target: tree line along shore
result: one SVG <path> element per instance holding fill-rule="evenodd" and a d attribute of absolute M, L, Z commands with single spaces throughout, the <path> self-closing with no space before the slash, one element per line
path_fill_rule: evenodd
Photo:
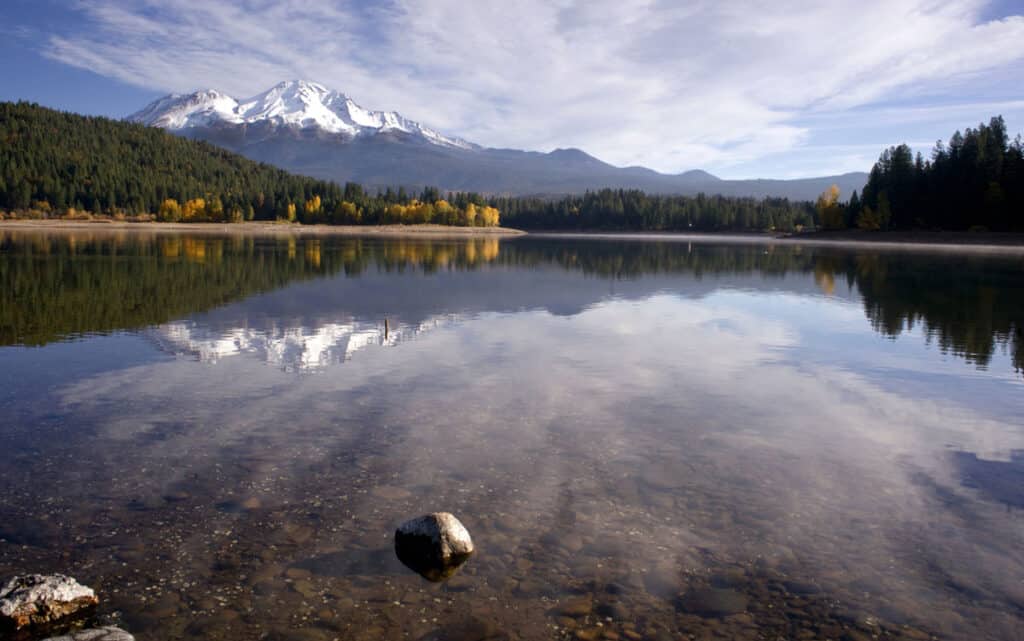
<path fill-rule="evenodd" d="M 351 226 L 434 225 L 481 228 L 503 226 L 527 230 L 808 232 L 818 230 L 906 231 L 925 230 L 1024 232 L 1024 146 L 1019 135 L 1011 141 L 1002 117 L 953 135 L 948 144 L 938 142 L 929 161 L 902 145 L 885 150 L 871 171 L 865 189 L 846 198 L 833 186 L 814 203 L 776 198 L 749 198 L 699 194 L 690 196 L 651 194 L 636 190 L 609 189 L 561 197 L 502 197 L 463 192 L 443 192 L 436 188 L 371 190 L 354 183 L 341 184 L 292 174 L 206 143 L 176 136 L 159 129 L 103 118 L 61 112 L 23 102 L 0 105 L 0 219 L 122 220 L 144 222 L 207 223 L 273 222 Z"/>

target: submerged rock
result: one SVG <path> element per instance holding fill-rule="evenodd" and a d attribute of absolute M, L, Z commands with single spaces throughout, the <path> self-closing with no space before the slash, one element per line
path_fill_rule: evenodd
<path fill-rule="evenodd" d="M 134 637 L 122 629 L 115 627 L 104 627 L 77 631 L 64 635 L 49 638 L 43 641 L 134 641 Z"/>
<path fill-rule="evenodd" d="M 723 617 L 744 612 L 747 606 L 748 600 L 746 596 L 741 593 L 731 589 L 715 588 L 699 588 L 687 592 L 682 598 L 680 602 L 681 609 L 686 612 L 709 618 L 718 617 Z"/>
<path fill-rule="evenodd" d="M 93 590 L 80 584 L 72 578 L 64 575 L 29 575 L 17 576 L 9 580 L 0 589 L 0 618 L 4 623 L 17 629 L 32 625 L 49 623 L 76 613 L 86 608 L 97 605 L 98 600 Z"/>
<path fill-rule="evenodd" d="M 430 581 L 441 581 L 453 575 L 462 564 L 466 562 L 473 553 L 475 548 L 468 532 L 461 522 L 452 514 L 444 512 L 425 515 L 408 521 L 400 526 L 395 532 L 395 550 L 398 557 L 405 565 Z"/>

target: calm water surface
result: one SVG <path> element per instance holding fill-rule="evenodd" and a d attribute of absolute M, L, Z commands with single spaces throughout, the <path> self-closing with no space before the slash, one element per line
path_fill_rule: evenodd
<path fill-rule="evenodd" d="M 0 574 L 63 571 L 96 588 L 103 600 L 96 619 L 121 625 L 142 640 L 211 639 L 845 639 L 1022 639 L 1024 628 L 1024 257 L 1013 256 L 659 241 L 532 238 L 459 241 L 265 238 L 97 233 L 0 232 Z M 393 558 L 392 531 L 405 519 L 433 509 L 453 511 L 468 525 L 479 553 L 447 583 L 427 583 Z"/>

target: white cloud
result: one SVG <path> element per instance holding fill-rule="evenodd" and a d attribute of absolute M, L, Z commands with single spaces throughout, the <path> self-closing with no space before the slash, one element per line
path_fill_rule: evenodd
<path fill-rule="evenodd" d="M 82 1 L 79 6 L 90 27 L 50 37 L 47 52 L 50 57 L 140 86 L 173 92 L 213 86 L 240 96 L 253 94 L 284 78 L 307 77 L 338 88 L 369 107 L 395 109 L 435 127 L 486 145 L 536 149 L 576 146 L 616 164 L 642 164 L 670 172 L 697 167 L 728 168 L 799 148 L 816 135 L 808 119 L 877 103 L 892 94 L 911 101 L 916 96 L 954 95 L 965 83 L 998 82 L 1024 61 L 1024 16 L 981 22 L 987 1 L 867 0 L 856 2 L 696 2 L 684 7 L 654 0 L 523 0 L 515 3 L 447 0 L 402 0 L 370 9 L 353 2 L 247 0 L 230 4 L 191 0 Z"/>

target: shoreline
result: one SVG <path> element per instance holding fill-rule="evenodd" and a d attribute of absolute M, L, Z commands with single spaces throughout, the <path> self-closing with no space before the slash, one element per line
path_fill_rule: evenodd
<path fill-rule="evenodd" d="M 595 231 L 567 231 L 563 232 L 545 231 L 541 232 L 527 232 L 529 236 L 537 237 L 606 240 L 680 242 L 694 242 L 728 244 L 752 244 L 876 249 L 885 250 L 915 250 L 919 251 L 1024 254 L 1024 233 L 928 232 L 811 232 L 795 234 L 764 232 L 654 232 L 632 231 L 609 232 Z"/>
<path fill-rule="evenodd" d="M 221 234 L 247 234 L 277 236 L 336 236 L 417 237 L 512 237 L 526 235 L 523 231 L 502 227 L 461 227 L 441 225 L 319 225 L 285 224 L 272 222 L 204 223 L 139 222 L 100 220 L 91 221 L 79 220 L 31 220 L 18 219 L 0 221 L 0 230 L 9 229 L 59 231 L 83 231 L 140 232 Z"/>
<path fill-rule="evenodd" d="M 1014 232 L 977 232 L 955 231 L 906 231 L 868 232 L 856 230 L 846 230 L 842 231 L 823 231 L 800 233 L 787 236 L 794 239 L 824 242 L 869 243 L 877 244 L 886 243 L 973 246 L 987 246 L 1010 247 L 1024 246 L 1024 233 Z"/>
<path fill-rule="evenodd" d="M 1024 233 L 963 232 L 888 232 L 828 231 L 797 233 L 638 231 L 526 231 L 503 227 L 461 227 L 431 224 L 419 225 L 307 225 L 270 222 L 210 223 L 131 222 L 102 219 L 92 221 L 72 220 L 8 219 L 0 221 L 0 230 L 50 231 L 145 232 L 229 235 L 453 238 L 515 238 L 524 237 L 635 241 L 690 242 L 734 244 L 796 245 L 901 250 L 954 251 L 960 252 L 1024 254 Z"/>

